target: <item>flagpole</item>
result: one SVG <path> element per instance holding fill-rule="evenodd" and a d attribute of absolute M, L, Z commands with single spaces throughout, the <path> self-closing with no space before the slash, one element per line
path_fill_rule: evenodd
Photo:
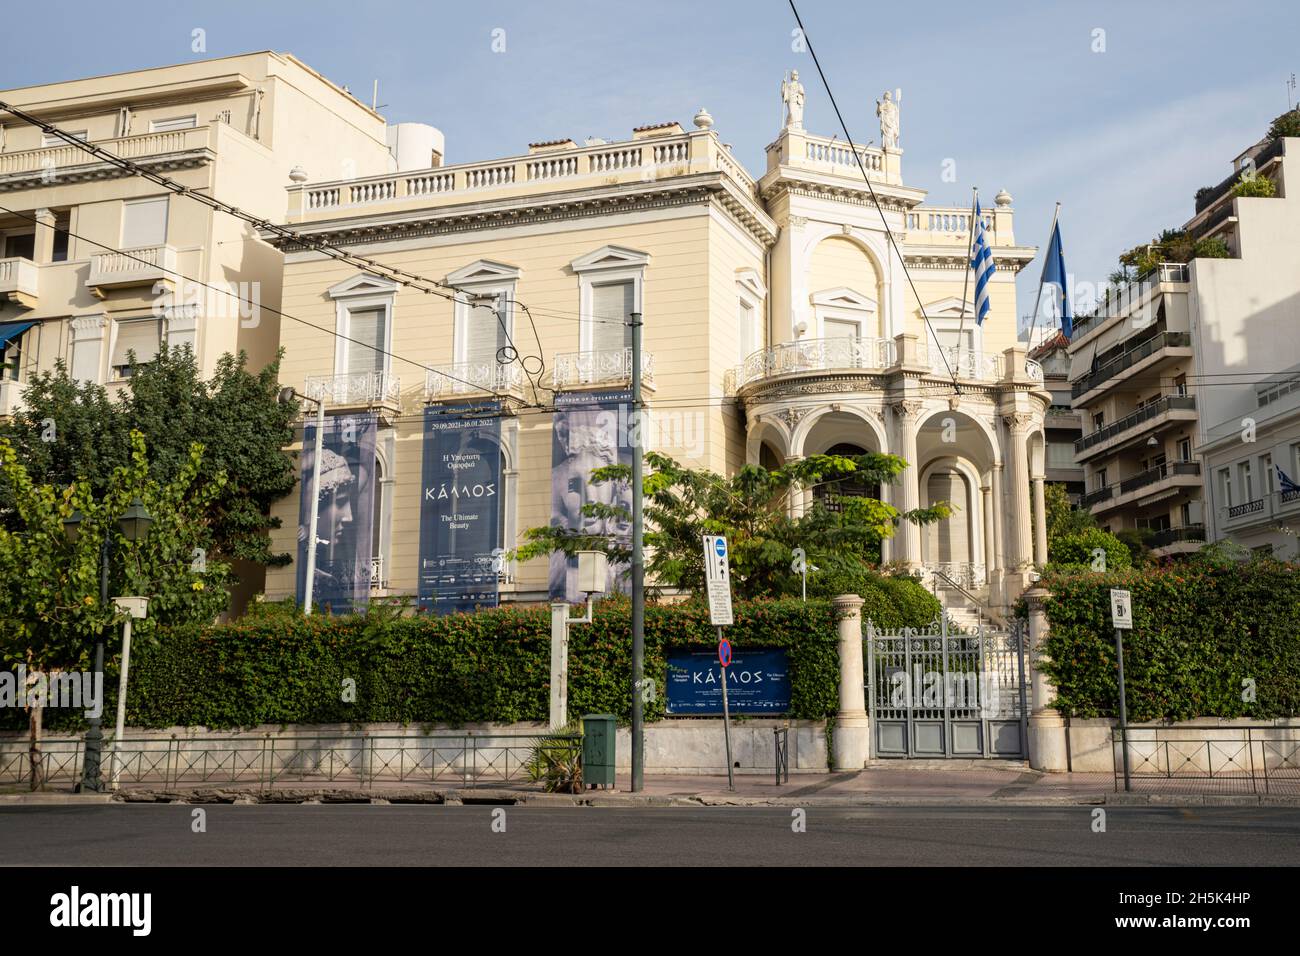
<path fill-rule="evenodd" d="M 961 346 L 963 339 L 966 298 L 972 268 L 971 263 L 971 253 L 973 249 L 973 236 L 975 225 L 975 213 L 977 202 L 977 186 L 972 188 L 972 201 L 968 233 L 968 250 L 965 262 L 963 293 L 961 302 L 962 306 L 960 315 L 957 344 L 957 367 L 960 368 L 961 358 Z"/>
<path fill-rule="evenodd" d="M 1031 325 L 1027 340 L 1027 353 L 1033 349 L 1032 337 L 1038 315 L 1041 309 L 1041 293 L 1045 283 L 1045 276 L 1047 264 L 1047 253 L 1045 252 L 1044 260 L 1040 276 L 1040 281 L 1035 302 L 1035 311 L 1031 321 Z M 1049 244 L 1046 252 L 1050 252 L 1052 240 L 1055 236 L 1061 202 L 1056 203 L 1051 229 L 1049 231 Z M 1068 295 L 1068 290 L 1062 289 L 1063 294 Z"/>

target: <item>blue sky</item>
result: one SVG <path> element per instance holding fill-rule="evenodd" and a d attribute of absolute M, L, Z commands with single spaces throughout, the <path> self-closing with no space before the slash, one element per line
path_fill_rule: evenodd
<path fill-rule="evenodd" d="M 1300 4 L 1275 0 L 1236 6 L 1215 2 L 970 3 L 964 2 L 875 3 L 802 0 L 799 11 L 856 141 L 879 140 L 873 103 L 884 89 L 902 88 L 901 140 L 905 180 L 930 191 L 930 202 L 966 204 L 976 184 L 987 204 L 1002 187 L 1015 197 L 1017 241 L 1045 248 L 1054 202 L 1060 201 L 1066 261 L 1078 284 L 1103 282 L 1119 252 L 1189 218 L 1195 189 L 1224 179 L 1232 157 L 1263 134 L 1269 121 L 1287 107 L 1286 77 L 1300 70 Z M 708 107 L 723 138 L 755 175 L 764 170 L 764 149 L 781 124 L 780 82 L 784 70 L 798 68 L 808 93 L 805 126 L 826 136 L 839 131 L 808 54 L 791 51 L 792 16 L 785 0 L 724 0 L 444 2 L 285 3 L 278 0 L 145 4 L 14 4 L 6 12 L 6 34 L 31 40 L 7 45 L 0 67 L 0 87 L 14 87 L 269 48 L 292 53 L 367 100 L 376 78 L 388 120 L 429 122 L 446 133 L 448 163 L 521 153 L 529 141 L 594 136 L 625 138 L 634 126 L 675 118 L 686 126 L 700 105 Z M 1036 261 L 1020 276 L 1020 312 L 1030 312 L 1040 266 Z M 206 30 L 207 54 L 190 51 L 194 28 Z M 492 52 L 493 30 L 505 30 L 505 53 Z M 941 178 L 946 159 L 955 160 L 956 182 Z M 1096 30 L 1104 30 L 1105 52 L 1094 52 Z"/>

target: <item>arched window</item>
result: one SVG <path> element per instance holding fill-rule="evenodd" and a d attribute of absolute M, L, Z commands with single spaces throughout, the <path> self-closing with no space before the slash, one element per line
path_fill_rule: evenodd
<path fill-rule="evenodd" d="M 841 509 L 840 503 L 833 499 L 845 497 L 859 497 L 880 498 L 880 486 L 878 482 L 869 482 L 859 478 L 849 477 L 839 480 L 820 484 L 814 488 L 814 497 L 824 505 L 828 510 L 837 511 Z M 850 443 L 836 443 L 822 454 L 855 457 L 868 453 L 866 449 Z"/>

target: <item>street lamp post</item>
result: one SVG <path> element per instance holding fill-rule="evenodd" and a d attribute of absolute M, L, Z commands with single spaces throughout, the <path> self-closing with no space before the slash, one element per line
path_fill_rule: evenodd
<path fill-rule="evenodd" d="M 88 718 L 89 724 L 85 739 L 85 750 L 81 783 L 78 789 L 98 792 L 102 789 L 101 772 L 103 742 L 102 715 L 96 714 Z M 118 527 L 128 541 L 144 540 L 154 520 L 139 498 L 135 498 L 127 510 L 118 520 Z M 107 607 L 109 602 L 109 529 L 105 528 L 100 550 L 100 607 Z M 102 628 L 97 635 L 93 663 L 93 672 L 96 685 L 102 689 L 105 651 L 105 632 Z M 75 543 L 79 535 L 83 515 L 75 510 L 64 523 L 65 533 L 70 543 Z"/>

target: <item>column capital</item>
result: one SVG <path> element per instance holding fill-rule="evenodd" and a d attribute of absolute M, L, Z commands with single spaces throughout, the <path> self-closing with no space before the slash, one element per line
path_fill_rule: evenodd
<path fill-rule="evenodd" d="M 901 422 L 909 424 L 916 422 L 924 411 L 925 403 L 917 399 L 904 399 L 890 404 L 891 411 Z"/>
<path fill-rule="evenodd" d="M 832 601 L 833 606 L 836 611 L 847 614 L 856 615 L 865 602 L 863 598 L 857 595 L 851 594 L 836 595 Z"/>
<path fill-rule="evenodd" d="M 1025 412 L 1013 412 L 1003 415 L 1003 421 L 1010 431 L 1014 434 L 1021 434 L 1028 431 L 1034 420 L 1032 414 Z"/>

